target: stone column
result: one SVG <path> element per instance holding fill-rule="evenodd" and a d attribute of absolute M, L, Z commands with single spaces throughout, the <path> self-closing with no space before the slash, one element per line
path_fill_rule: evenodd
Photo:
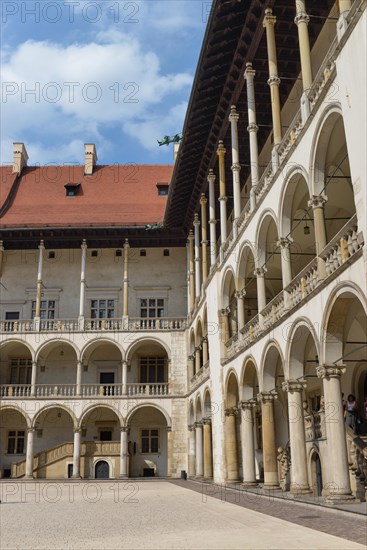
<path fill-rule="evenodd" d="M 225 410 L 226 417 L 225 426 L 225 447 L 226 453 L 227 475 L 227 481 L 238 481 L 239 479 L 238 458 L 237 443 L 236 420 L 237 408 L 233 407 Z"/>
<path fill-rule="evenodd" d="M 38 271 L 37 280 L 36 301 L 36 305 L 35 316 L 34 321 L 36 330 L 39 330 L 40 326 L 40 316 L 41 302 L 43 282 L 42 278 L 43 276 L 43 256 L 45 248 L 43 239 L 41 241 L 39 246 Z"/>
<path fill-rule="evenodd" d="M 189 369 L 190 379 L 191 381 L 191 377 L 194 376 L 196 370 L 195 367 L 195 354 L 193 354 L 188 356 Z"/>
<path fill-rule="evenodd" d="M 123 291 L 123 318 L 126 319 L 128 318 L 128 294 L 129 280 L 128 276 L 129 262 L 129 257 L 130 247 L 128 239 L 125 239 L 124 248 L 124 268 Z"/>
<path fill-rule="evenodd" d="M 233 233 L 234 238 L 236 238 L 238 229 L 237 223 L 241 213 L 241 200 L 240 177 L 240 172 L 241 168 L 239 160 L 238 130 L 238 125 L 239 115 L 236 110 L 236 106 L 232 105 L 229 117 L 229 120 L 231 124 L 231 133 L 232 155 L 232 164 L 231 168 L 233 175 L 233 186 L 234 208 Z"/>
<path fill-rule="evenodd" d="M 220 310 L 221 319 L 222 337 L 222 341 L 224 345 L 227 341 L 228 341 L 230 332 L 229 329 L 229 318 L 228 318 L 230 311 L 229 307 Z"/>
<path fill-rule="evenodd" d="M 32 360 L 31 382 L 31 396 L 34 397 L 35 397 L 36 393 L 36 387 L 37 369 L 37 362 Z"/>
<path fill-rule="evenodd" d="M 265 274 L 267 271 L 265 264 L 264 266 L 256 268 L 254 272 L 255 277 L 256 275 L 257 281 L 257 289 L 258 307 L 258 311 L 259 313 L 265 308 L 266 304 L 266 295 L 265 278 Z"/>
<path fill-rule="evenodd" d="M 208 340 L 207 336 L 204 336 L 202 340 L 203 359 L 203 365 L 204 365 L 208 362 L 209 358 L 208 344 Z"/>
<path fill-rule="evenodd" d="M 308 24 L 310 19 L 306 12 L 305 0 L 296 0 L 296 13 L 295 22 L 298 28 L 298 32 L 300 53 L 301 66 L 303 86 L 303 92 L 311 88 L 313 80 L 312 73 L 311 58 L 309 37 L 308 30 Z"/>
<path fill-rule="evenodd" d="M 120 430 L 120 473 L 119 477 L 125 479 L 129 477 L 128 472 L 128 427 L 121 427 Z"/>
<path fill-rule="evenodd" d="M 324 249 L 327 243 L 326 229 L 325 222 L 324 210 L 324 206 L 328 199 L 324 196 L 318 195 L 313 195 L 311 199 L 308 202 L 308 206 L 313 208 L 314 226 L 315 232 L 315 236 L 316 254 L 318 258 L 318 279 L 326 279 L 326 272 L 325 261 L 319 256 L 320 252 Z"/>
<path fill-rule="evenodd" d="M 349 502 L 355 499 L 351 492 L 347 451 L 347 447 L 342 404 L 341 393 L 341 383 L 340 378 L 346 371 L 345 365 L 320 365 L 316 370 L 317 376 L 323 380 L 324 399 L 325 407 L 325 423 L 327 440 L 328 458 L 328 468 L 331 480 L 330 486 L 330 490 L 327 500 L 335 503 L 344 502 Z"/>
<path fill-rule="evenodd" d="M 195 372 L 198 373 L 201 367 L 201 358 L 200 347 L 198 346 L 196 347 L 195 348 Z"/>
<path fill-rule="evenodd" d="M 127 362 L 128 361 L 124 360 L 122 362 L 122 394 L 125 395 L 127 394 Z"/>
<path fill-rule="evenodd" d="M 227 204 L 226 187 L 225 162 L 226 149 L 224 148 L 223 141 L 220 140 L 218 144 L 217 152 L 219 167 L 220 193 L 219 199 L 220 203 L 220 215 L 221 237 L 221 243 L 222 245 L 226 242 L 227 238 L 227 211 L 226 202 Z"/>
<path fill-rule="evenodd" d="M 79 313 L 79 328 L 84 331 L 85 316 L 84 318 L 85 310 L 85 299 L 86 277 L 86 263 L 87 245 L 86 240 L 83 240 L 81 247 L 81 265 L 80 286 L 80 290 Z"/>
<path fill-rule="evenodd" d="M 195 247 L 195 287 L 196 293 L 195 297 L 197 302 L 200 300 L 201 288 L 201 267 L 200 262 L 201 264 L 200 253 L 200 222 L 197 214 L 195 213 L 193 225 L 194 223 Z"/>
<path fill-rule="evenodd" d="M 35 429 L 30 427 L 27 431 L 26 454 L 25 476 L 23 477 L 26 479 L 30 479 L 34 477 L 33 474 L 33 462 L 34 454 L 33 456 L 34 441 L 34 437 Z"/>
<path fill-rule="evenodd" d="M 187 284 L 187 312 L 189 313 L 191 308 L 190 307 L 190 253 L 189 242 L 188 240 L 186 244 L 187 260 L 187 276 L 186 280 Z"/>
<path fill-rule="evenodd" d="M 275 31 L 274 29 L 276 21 L 276 17 L 272 15 L 272 9 L 268 7 L 265 11 L 265 15 L 263 25 L 266 31 L 269 71 L 269 78 L 268 83 L 270 87 L 271 97 L 273 128 L 274 146 L 278 145 L 282 139 L 281 117 L 280 108 L 280 96 L 279 91 L 280 79 L 278 75 L 277 59 L 275 37 Z"/>
<path fill-rule="evenodd" d="M 252 63 L 248 62 L 246 65 L 244 76 L 246 80 L 247 88 L 248 118 L 249 124 L 247 129 L 249 133 L 250 151 L 251 175 L 251 183 L 250 198 L 251 212 L 256 208 L 256 197 L 255 192 L 259 179 L 258 143 L 257 138 L 258 127 L 256 117 L 256 104 L 255 99 L 254 78 L 256 73 L 252 67 Z"/>
<path fill-rule="evenodd" d="M 238 333 L 245 325 L 245 317 L 244 300 L 246 293 L 244 289 L 240 291 L 236 291 L 235 295 L 237 302 L 238 327 Z"/>
<path fill-rule="evenodd" d="M 213 477 L 213 467 L 212 460 L 213 462 L 212 453 L 212 446 L 211 423 L 211 418 L 203 418 L 203 426 L 204 460 L 204 478 L 209 479 Z"/>
<path fill-rule="evenodd" d="M 281 257 L 282 279 L 283 289 L 286 289 L 292 280 L 292 271 L 291 256 L 290 247 L 294 240 L 290 237 L 281 237 L 277 243 L 281 250 Z M 289 293 L 285 291 L 284 294 L 284 301 L 285 309 L 289 309 L 290 305 L 290 298 Z"/>
<path fill-rule="evenodd" d="M 242 401 L 240 404 L 242 410 L 241 425 L 242 462 L 243 476 L 243 484 L 246 486 L 252 486 L 257 485 L 256 477 L 255 458 L 254 418 L 253 411 L 257 404 L 255 398 L 247 401 Z"/>
<path fill-rule="evenodd" d="M 347 19 L 347 17 L 352 5 L 352 0 L 339 0 L 339 9 L 340 15 L 337 24 L 337 33 L 339 41 L 342 37 L 344 33 L 348 26 Z"/>
<path fill-rule="evenodd" d="M 207 212 L 206 210 L 207 200 L 204 194 L 202 194 L 200 202 L 201 206 L 201 218 L 202 242 L 201 240 L 202 248 L 202 274 L 203 284 L 207 279 L 208 274 L 207 251 L 207 243 L 208 245 L 207 236 Z"/>
<path fill-rule="evenodd" d="M 282 389 L 288 393 L 289 432 L 290 436 L 291 462 L 291 484 L 290 491 L 296 495 L 311 492 L 309 486 L 307 468 L 307 462 L 306 443 L 302 394 L 305 383 L 298 380 L 288 380 L 282 383 Z"/>
<path fill-rule="evenodd" d="M 77 367 L 76 386 L 76 394 L 77 396 L 81 396 L 82 392 L 82 386 L 81 381 L 82 383 L 82 361 L 78 360 L 77 363 Z"/>
<path fill-rule="evenodd" d="M 202 422 L 195 422 L 196 447 L 196 477 L 203 477 L 204 472 L 203 467 L 203 426 Z"/>
<path fill-rule="evenodd" d="M 190 425 L 192 426 L 188 426 L 189 434 L 189 446 L 188 467 L 188 471 L 189 477 L 194 477 L 196 473 L 196 434 L 195 425 Z"/>
<path fill-rule="evenodd" d="M 78 428 L 74 430 L 73 456 L 73 470 L 72 477 L 73 479 L 77 478 L 81 478 L 80 471 L 80 465 L 81 443 L 81 430 L 82 429 Z"/>
<path fill-rule="evenodd" d="M 167 431 L 167 475 L 168 477 L 172 477 L 173 465 L 173 435 L 172 428 L 168 426 Z"/>
<path fill-rule="evenodd" d="M 209 214 L 210 236 L 210 263 L 211 267 L 215 264 L 216 260 L 217 253 L 216 246 L 216 225 L 215 202 L 215 176 L 212 169 L 210 169 L 208 177 L 209 189 Z"/>
<path fill-rule="evenodd" d="M 3 241 L 0 241 L 0 277 L 2 276 L 3 268 L 4 250 Z"/>
<path fill-rule="evenodd" d="M 277 399 L 277 395 L 269 392 L 263 392 L 258 394 L 258 399 L 261 403 L 262 411 L 262 428 L 263 450 L 264 474 L 264 488 L 279 488 L 277 456 L 276 437 L 274 413 L 274 400 Z"/>
<path fill-rule="evenodd" d="M 192 230 L 190 230 L 188 238 L 189 250 L 189 281 L 190 303 L 190 308 L 191 312 L 194 308 L 195 302 L 195 277 L 194 246 L 194 236 Z"/>

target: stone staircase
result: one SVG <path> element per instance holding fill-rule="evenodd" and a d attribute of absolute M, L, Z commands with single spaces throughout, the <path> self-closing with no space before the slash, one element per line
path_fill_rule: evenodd
<path fill-rule="evenodd" d="M 352 491 L 356 498 L 362 502 L 366 502 L 367 498 L 367 435 L 356 435 L 350 427 L 346 425 L 346 435 L 347 441 L 348 459 L 350 474 Z"/>

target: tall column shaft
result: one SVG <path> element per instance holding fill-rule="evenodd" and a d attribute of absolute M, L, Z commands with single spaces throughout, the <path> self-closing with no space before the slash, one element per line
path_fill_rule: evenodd
<path fill-rule="evenodd" d="M 242 462 L 243 476 L 243 484 L 247 486 L 256 485 L 255 450 L 254 425 L 254 418 L 253 411 L 256 406 L 256 399 L 241 402 L 242 413 L 241 426 Z"/>
<path fill-rule="evenodd" d="M 254 275 L 256 276 L 257 280 L 257 289 L 258 307 L 258 311 L 260 312 L 265 308 L 266 304 L 266 295 L 265 278 L 266 268 L 267 267 L 263 266 L 255 269 Z"/>
<path fill-rule="evenodd" d="M 265 11 L 265 16 L 263 25 L 266 29 L 267 46 L 268 54 L 269 76 L 268 85 L 269 83 L 271 94 L 272 115 L 273 125 L 274 146 L 278 145 L 282 139 L 281 117 L 280 110 L 280 101 L 279 88 L 280 80 L 278 74 L 276 47 L 275 36 L 275 29 L 276 17 L 272 15 L 272 10 L 268 7 Z"/>
<path fill-rule="evenodd" d="M 73 454 L 73 469 L 72 478 L 79 478 L 81 477 L 80 472 L 80 461 L 81 433 L 81 429 L 75 429 L 74 432 Z"/>
<path fill-rule="evenodd" d="M 82 390 L 82 383 L 81 385 L 82 379 L 82 362 L 78 360 L 77 363 L 76 383 L 76 394 L 77 396 L 81 396 Z"/>
<path fill-rule="evenodd" d="M 210 236 L 210 263 L 211 267 L 215 264 L 217 255 L 216 232 L 216 225 L 215 202 L 215 176 L 213 170 L 209 170 L 208 180 L 209 186 L 209 214 Z"/>
<path fill-rule="evenodd" d="M 303 90 L 306 91 L 311 87 L 313 79 L 312 74 L 311 57 L 308 26 L 310 19 L 306 12 L 305 0 L 296 0 L 296 13 L 295 22 L 298 28 L 299 45 L 300 51 L 301 68 L 303 85 Z"/>
<path fill-rule="evenodd" d="M 201 348 L 197 347 L 195 349 L 195 371 L 196 373 L 200 370 L 201 366 L 201 358 L 200 349 Z"/>
<path fill-rule="evenodd" d="M 32 360 L 31 382 L 31 395 L 33 398 L 36 394 L 36 387 L 37 369 L 37 362 Z"/>
<path fill-rule="evenodd" d="M 263 449 L 264 475 L 264 487 L 270 488 L 279 486 L 277 456 L 276 438 L 274 412 L 274 401 L 277 396 L 271 393 L 263 392 L 258 397 L 261 402 L 262 412 L 262 427 Z"/>
<path fill-rule="evenodd" d="M 213 478 L 212 452 L 212 443 L 211 426 L 211 422 L 210 418 L 204 418 L 203 421 L 203 433 L 204 455 L 204 479 Z"/>
<path fill-rule="evenodd" d="M 167 428 L 167 476 L 172 477 L 173 471 L 173 433 L 171 427 Z"/>
<path fill-rule="evenodd" d="M 341 14 L 350 10 L 352 5 L 352 0 L 339 0 L 339 10 L 340 14 Z"/>
<path fill-rule="evenodd" d="M 290 251 L 290 247 L 293 241 L 292 237 L 284 237 L 286 238 L 281 237 L 278 242 L 281 249 L 281 258 L 282 278 L 283 288 L 286 288 L 290 283 L 292 279 L 291 254 Z"/>
<path fill-rule="evenodd" d="M 128 276 L 129 266 L 129 258 L 130 246 L 127 238 L 124 244 L 124 268 L 123 291 L 123 316 L 124 318 L 128 317 L 128 294 L 129 280 Z"/>
<path fill-rule="evenodd" d="M 328 500 L 335 502 L 348 502 L 355 499 L 351 492 L 347 448 L 341 393 L 341 375 L 345 373 L 346 369 L 343 365 L 323 365 L 316 368 L 317 376 L 322 379 L 323 383 L 325 410 L 325 423 L 327 440 L 328 460 L 328 469 L 330 473 L 330 488 Z"/>
<path fill-rule="evenodd" d="M 227 481 L 238 481 L 239 479 L 238 459 L 237 442 L 236 421 L 235 417 L 238 409 L 232 408 L 225 411 L 226 415 L 225 428 L 225 447 L 226 453 L 227 475 Z"/>
<path fill-rule="evenodd" d="M 203 358 L 203 365 L 204 365 L 208 362 L 209 358 L 208 341 L 207 335 L 206 337 L 205 335 L 202 340 Z"/>
<path fill-rule="evenodd" d="M 257 136 L 258 128 L 256 116 L 256 105 L 255 96 L 254 79 L 256 72 L 252 67 L 252 63 L 248 62 L 246 65 L 245 75 L 247 92 L 248 116 L 249 124 L 247 129 L 249 133 L 250 151 L 251 175 L 251 184 L 250 199 L 251 211 L 255 209 L 256 203 L 255 190 L 259 180 L 259 167 L 258 144 Z"/>
<path fill-rule="evenodd" d="M 207 251 L 207 243 L 208 245 L 207 236 L 207 211 L 206 207 L 207 203 L 207 200 L 204 194 L 203 194 L 200 201 L 201 207 L 201 217 L 202 247 L 202 278 L 204 283 L 207 279 L 208 274 Z"/>
<path fill-rule="evenodd" d="M 128 427 L 121 427 L 120 430 L 120 478 L 128 478 Z"/>
<path fill-rule="evenodd" d="M 195 426 L 190 426 L 188 427 L 189 431 L 189 445 L 188 468 L 188 473 L 190 477 L 194 477 L 196 473 L 196 433 Z"/>
<path fill-rule="evenodd" d="M 292 493 L 297 494 L 310 492 L 307 469 L 307 461 L 306 444 L 304 420 L 302 395 L 304 384 L 297 380 L 288 380 L 283 383 L 282 389 L 288 393 L 288 407 L 291 460 L 291 485 L 290 489 Z"/>
<path fill-rule="evenodd" d="M 35 429 L 31 428 L 27 430 L 26 456 L 25 474 L 25 478 L 33 478 L 33 462 L 34 454 L 33 456 L 34 442 L 34 437 Z"/>
<path fill-rule="evenodd" d="M 196 477 L 202 477 L 204 473 L 203 466 L 203 426 L 201 422 L 195 422 L 196 448 Z"/>
<path fill-rule="evenodd" d="M 4 254 L 4 250 L 3 241 L 0 241 L 0 277 L 2 276 L 3 270 Z"/>
<path fill-rule="evenodd" d="M 42 293 L 43 279 L 42 281 L 43 275 L 43 256 L 45 247 L 44 246 L 44 242 L 42 239 L 39 246 L 38 271 L 37 280 L 36 303 L 35 318 L 40 320 L 41 299 Z"/>
<path fill-rule="evenodd" d="M 122 361 L 122 394 L 125 395 L 127 394 L 127 361 L 123 360 L 125 361 Z"/>
<path fill-rule="evenodd" d="M 244 290 L 240 290 L 242 291 L 237 291 L 235 294 L 237 302 L 238 327 L 238 331 L 239 331 L 244 327 L 245 323 L 245 315 L 244 300 L 245 294 L 246 294 Z"/>
<path fill-rule="evenodd" d="M 227 238 L 227 205 L 226 186 L 225 165 L 225 161 L 226 149 L 224 148 L 223 141 L 219 141 L 217 152 L 219 168 L 220 195 L 219 197 L 220 205 L 220 216 L 221 238 L 221 243 L 222 245 L 226 242 Z"/>
<path fill-rule="evenodd" d="M 194 221 L 195 248 L 195 280 L 196 300 L 200 300 L 201 286 L 201 267 L 200 262 L 201 264 L 200 255 L 200 222 L 197 214 L 195 214 Z"/>
<path fill-rule="evenodd" d="M 238 235 L 237 234 L 237 221 L 240 216 L 241 212 L 241 201 L 240 178 L 240 169 L 239 156 L 238 133 L 238 125 L 239 115 L 236 110 L 236 106 L 231 106 L 231 111 L 229 116 L 229 120 L 231 124 L 231 133 L 232 155 L 232 160 L 233 186 L 234 208 L 234 223 L 233 221 L 234 236 Z"/>
<path fill-rule="evenodd" d="M 320 279 L 326 278 L 326 272 L 325 263 L 323 259 L 319 256 L 320 252 L 324 249 L 327 243 L 326 227 L 325 222 L 324 210 L 324 206 L 327 201 L 327 197 L 319 196 L 314 195 L 308 202 L 308 206 L 313 208 L 314 225 L 315 233 L 315 239 L 316 253 L 318 257 L 318 275 Z"/>
<path fill-rule="evenodd" d="M 195 272 L 194 249 L 194 236 L 192 231 L 190 230 L 188 239 L 189 247 L 189 282 L 190 304 L 190 310 L 192 311 L 194 307 L 195 301 Z"/>
<path fill-rule="evenodd" d="M 86 277 L 86 263 L 87 245 L 86 240 L 83 240 L 81 247 L 81 267 L 80 286 L 80 290 L 79 313 L 79 319 L 84 318 L 85 306 L 85 299 Z"/>

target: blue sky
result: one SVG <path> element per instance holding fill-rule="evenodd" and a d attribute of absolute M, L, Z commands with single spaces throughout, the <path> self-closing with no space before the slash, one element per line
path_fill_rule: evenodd
<path fill-rule="evenodd" d="M 99 164 L 126 163 L 171 163 L 173 158 L 172 146 L 159 148 L 155 139 L 181 132 L 211 2 L 198 0 L 119 0 L 91 1 L 87 0 L 41 1 L 3 0 L 1 7 L 2 37 L 1 163 L 11 162 L 12 156 L 12 142 L 23 141 L 27 147 L 30 165 L 54 163 L 83 163 L 83 143 L 96 143 Z"/>

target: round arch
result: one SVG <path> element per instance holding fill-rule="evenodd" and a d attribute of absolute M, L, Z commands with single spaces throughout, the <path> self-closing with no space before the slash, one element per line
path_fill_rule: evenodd
<path fill-rule="evenodd" d="M 83 357 L 87 354 L 93 353 L 99 346 L 100 345 L 106 344 L 110 344 L 114 346 L 121 354 L 121 360 L 124 360 L 124 350 L 120 344 L 114 340 L 113 339 L 102 337 L 104 338 L 95 339 L 89 342 L 81 349 L 80 354 L 80 360 L 83 360 Z M 91 351 L 90 350 L 89 352 L 90 348 L 92 348 Z"/>
<path fill-rule="evenodd" d="M 50 348 L 50 350 L 47 355 L 58 345 L 71 347 L 75 353 L 77 361 L 81 356 L 80 351 L 76 345 L 72 342 L 63 338 L 56 338 L 58 339 L 47 340 L 49 341 L 45 342 L 37 349 L 36 354 L 35 360 L 38 361 L 43 352 L 48 348 Z"/>
<path fill-rule="evenodd" d="M 258 221 L 255 232 L 255 246 L 256 254 L 254 255 L 257 259 L 257 266 L 261 267 L 265 261 L 263 256 L 264 256 L 260 243 L 265 241 L 262 237 L 265 231 L 266 234 L 268 227 L 272 220 L 275 225 L 278 236 L 279 234 L 279 225 L 277 216 L 273 209 L 267 207 L 262 213 Z"/>
<path fill-rule="evenodd" d="M 28 429 L 32 427 L 32 422 L 28 414 L 23 411 L 18 405 L 14 404 L 15 405 L 4 403 L 6 404 L 0 405 L 0 416 L 3 412 L 10 411 L 14 411 L 20 414 L 24 419 L 26 423 L 26 425 Z"/>
<path fill-rule="evenodd" d="M 137 405 L 131 409 L 126 418 L 126 422 L 125 426 L 128 427 L 131 419 L 134 414 L 134 413 L 143 408 L 150 407 L 157 409 L 164 416 L 167 423 L 167 427 L 171 427 L 172 426 L 172 422 L 170 417 L 166 410 L 162 407 L 152 402 L 148 401 Z M 123 426 L 123 424 L 120 425 Z"/>
<path fill-rule="evenodd" d="M 167 354 L 168 360 L 171 357 L 170 348 L 165 341 L 153 336 L 143 337 L 137 340 L 130 344 L 126 351 L 125 356 L 127 361 L 131 360 L 132 357 L 139 347 L 146 345 L 152 344 L 159 345 L 164 349 Z"/>
<path fill-rule="evenodd" d="M 48 404 L 43 407 L 38 411 L 37 412 L 33 418 L 32 423 L 32 427 L 34 428 L 39 418 L 43 413 L 47 413 L 49 411 L 53 409 L 61 409 L 67 413 L 70 417 L 72 420 L 74 429 L 78 428 L 78 422 L 76 417 L 73 411 L 65 405 L 61 403 L 57 402 L 49 404 Z"/>
<path fill-rule="evenodd" d="M 263 352 L 260 365 L 260 385 L 261 391 L 266 392 L 275 389 L 275 379 L 277 375 L 277 369 L 279 359 L 280 361 L 280 365 L 284 374 L 284 357 L 281 348 L 279 344 L 276 340 L 272 339 L 265 348 Z"/>
<path fill-rule="evenodd" d="M 200 393 L 198 394 L 197 395 L 195 401 L 195 420 L 196 422 L 200 422 L 202 420 L 203 416 L 203 412 L 202 401 Z"/>
<path fill-rule="evenodd" d="M 285 380 L 300 378 L 303 374 L 305 348 L 306 348 L 308 336 L 311 336 L 316 351 L 315 355 L 320 358 L 320 342 L 314 324 L 306 317 L 300 317 L 294 321 L 289 331 L 286 336 L 287 342 L 285 354 Z"/>
<path fill-rule="evenodd" d="M 26 342 L 19 339 L 14 338 L 10 338 L 2 342 L 0 342 L 0 350 L 12 344 L 22 345 L 27 348 L 31 355 L 31 358 L 33 362 L 35 360 L 36 352 L 32 347 L 31 345 Z"/>
<path fill-rule="evenodd" d="M 242 399 L 246 401 L 252 399 L 256 397 L 256 387 L 259 391 L 259 373 L 257 365 L 254 356 L 250 355 L 245 358 L 242 369 L 241 374 L 241 389 Z"/>
<path fill-rule="evenodd" d="M 227 408 L 236 407 L 239 401 L 239 384 L 237 374 L 232 368 L 228 373 L 226 378 L 225 389 L 225 402 Z"/>
<path fill-rule="evenodd" d="M 116 407 L 107 403 L 95 403 L 95 404 L 88 406 L 85 410 L 84 408 L 83 412 L 78 421 L 77 428 L 81 428 L 83 423 L 89 414 L 94 411 L 100 409 L 107 409 L 109 410 L 116 415 L 122 428 L 125 425 L 124 420 L 124 418 Z"/>

